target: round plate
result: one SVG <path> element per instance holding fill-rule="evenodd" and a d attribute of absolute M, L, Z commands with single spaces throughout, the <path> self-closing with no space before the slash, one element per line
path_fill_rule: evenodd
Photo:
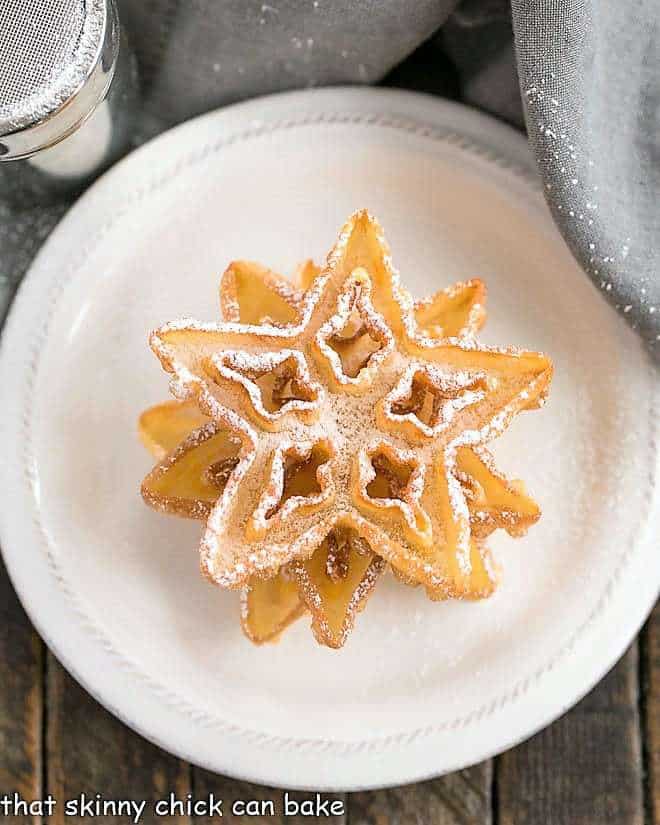
<path fill-rule="evenodd" d="M 258 100 L 199 118 L 172 131 L 134 153 L 97 183 L 68 214 L 41 251 L 14 304 L 4 337 L 0 377 L 4 390 L 1 533 L 7 568 L 32 619 L 65 666 L 108 708 L 152 741 L 200 765 L 252 781 L 318 789 L 353 789 L 409 782 L 481 760 L 533 733 L 569 707 L 605 673 L 631 640 L 657 596 L 658 462 L 652 428 L 657 380 L 637 340 L 575 265 L 551 223 L 522 137 L 486 117 L 449 103 L 399 92 L 340 89 L 290 94 Z M 237 595 L 212 588 L 198 574 L 199 524 L 158 514 L 143 505 L 137 489 L 151 462 L 136 439 L 136 418 L 144 407 L 167 397 L 167 380 L 146 345 L 147 331 L 173 317 L 218 318 L 218 275 L 233 257 L 250 257 L 286 272 L 307 255 L 322 259 L 349 213 L 366 205 L 382 222 L 404 283 L 419 296 L 476 274 L 489 283 L 489 319 L 483 341 L 546 350 L 555 360 L 556 376 L 547 408 L 519 418 L 494 450 L 501 467 L 525 481 L 544 509 L 542 521 L 520 542 L 498 534 L 491 544 L 503 568 L 503 584 L 494 597 L 479 603 L 435 603 L 390 578 L 380 584 L 344 650 L 318 648 L 303 618 L 275 645 L 255 648 L 240 634 Z"/>

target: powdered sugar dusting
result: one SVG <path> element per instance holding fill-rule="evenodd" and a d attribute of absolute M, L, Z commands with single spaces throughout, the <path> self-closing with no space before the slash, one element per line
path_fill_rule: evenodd
<path fill-rule="evenodd" d="M 476 300 L 455 337 L 433 338 L 415 321 L 415 303 L 400 283 L 379 225 L 363 210 L 348 220 L 322 271 L 301 298 L 295 297 L 299 322 L 286 325 L 195 322 L 187 319 L 164 325 L 152 335 L 152 345 L 166 370 L 173 374 L 177 394 L 197 397 L 201 409 L 215 420 L 230 423 L 244 438 L 240 459 L 208 519 L 201 547 L 203 572 L 224 587 L 243 588 L 253 576 L 271 577 L 285 565 L 310 558 L 332 529 L 349 527 L 407 580 L 424 584 L 433 598 L 485 594 L 483 587 L 471 584 L 473 551 L 478 553 L 492 583 L 496 579 L 481 541 L 487 521 L 485 508 L 468 508 L 469 486 L 457 465 L 459 449 L 477 450 L 504 431 L 515 414 L 542 402 L 552 371 L 543 355 L 512 348 L 481 347 L 472 334 L 483 319 L 483 306 Z M 321 492 L 306 491 L 283 500 L 287 459 L 308 460 L 314 445 L 329 444 L 328 459 L 316 470 Z M 277 410 L 269 409 L 257 381 L 287 364 L 286 380 L 297 383 Z M 355 374 L 346 371 L 336 343 L 337 336 L 349 349 L 367 333 L 373 343 L 355 364 Z M 433 395 L 433 409 L 427 422 L 414 397 L 416 379 Z M 389 494 L 370 495 L 370 486 L 379 472 L 392 473 Z M 392 471 L 377 470 L 374 461 L 381 455 L 393 464 Z M 474 543 L 471 531 L 472 524 L 485 526 Z M 229 313 L 235 318 L 241 309 L 229 301 Z M 357 606 L 365 594 L 358 588 L 353 597 Z M 408 403 L 411 408 L 400 412 L 396 406 Z M 515 521 L 505 512 L 502 523 Z"/>

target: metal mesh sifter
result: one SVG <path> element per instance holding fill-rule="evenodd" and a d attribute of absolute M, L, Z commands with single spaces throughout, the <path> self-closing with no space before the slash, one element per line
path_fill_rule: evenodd
<path fill-rule="evenodd" d="M 0 195 L 13 201 L 28 202 L 79 187 L 117 158 L 126 147 L 137 96 L 134 64 L 120 28 L 115 0 L 0 0 Z"/>

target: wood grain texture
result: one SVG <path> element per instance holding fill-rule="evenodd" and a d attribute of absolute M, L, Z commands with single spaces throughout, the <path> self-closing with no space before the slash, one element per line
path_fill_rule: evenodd
<path fill-rule="evenodd" d="M 376 791 L 354 793 L 349 796 L 348 816 L 350 825 L 409 825 L 416 823 L 427 825 L 492 825 L 491 803 L 492 763 L 488 761 L 476 766 L 434 780 L 396 788 Z"/>
<path fill-rule="evenodd" d="M 574 709 L 532 739 L 499 757 L 496 762 L 497 820 L 501 825 L 644 825 L 643 785 L 638 697 L 638 666 L 637 645 L 633 646 L 611 673 Z"/>
<path fill-rule="evenodd" d="M 305 825 L 312 822 L 327 822 L 333 825 L 346 825 L 346 794 L 322 794 L 322 799 L 331 801 L 338 800 L 343 802 L 344 813 L 338 816 L 322 817 L 288 815 L 284 816 L 284 790 L 243 782 L 214 774 L 197 768 L 193 768 L 193 784 L 195 799 L 207 799 L 210 793 L 224 800 L 223 823 L 230 825 L 240 822 L 248 822 L 252 825 Z M 260 815 L 240 816 L 232 813 L 232 805 L 238 800 L 244 803 L 254 799 L 256 803 L 273 801 L 274 814 L 264 811 Z M 291 800 L 299 802 L 305 800 L 313 802 L 315 794 L 291 791 L 287 793 Z M 194 818 L 194 825 L 214 825 L 219 820 L 202 816 Z"/>
<path fill-rule="evenodd" d="M 130 730 L 99 705 L 68 675 L 53 656 L 49 654 L 47 663 L 46 786 L 59 802 L 55 818 L 51 818 L 49 825 L 61 825 L 72 822 L 89 823 L 128 821 L 126 817 L 115 819 L 110 817 L 95 819 L 86 816 L 64 819 L 64 800 L 78 798 L 83 793 L 92 796 L 100 792 L 105 799 L 123 800 L 147 800 L 148 804 L 140 823 L 152 825 L 166 821 L 178 825 L 189 825 L 190 819 L 184 815 L 163 819 L 156 818 L 152 803 L 172 793 L 183 800 L 190 791 L 190 766 L 152 745 Z"/>
<path fill-rule="evenodd" d="M 657 604 L 641 636 L 641 655 L 642 691 L 643 729 L 645 745 L 646 779 L 647 777 L 646 794 L 647 820 L 651 823 L 660 823 L 660 604 Z"/>
<path fill-rule="evenodd" d="M 435 780 L 388 790 L 321 796 L 325 799 L 342 799 L 346 813 L 326 820 L 341 825 L 406 825 L 419 822 L 428 825 L 558 825 L 639 825 L 660 823 L 660 605 L 647 623 L 640 641 L 595 690 L 572 711 L 531 740 L 490 762 Z M 180 813 L 166 820 L 155 816 L 151 802 L 173 793 L 180 799 L 208 800 L 210 793 L 224 800 L 224 821 L 301 825 L 316 818 L 284 815 L 284 791 L 232 780 L 184 764 L 143 740 L 105 711 L 65 673 L 55 659 L 46 653 L 17 600 L 4 570 L 0 565 L 0 794 L 17 790 L 23 798 L 34 799 L 51 792 L 60 800 L 101 792 L 106 799 L 146 799 L 150 803 L 141 821 L 149 825 L 165 821 L 183 825 L 210 825 L 218 818 Z M 274 801 L 275 815 L 265 808 L 262 816 L 234 816 L 231 811 L 233 801 Z M 17 825 L 43 825 L 37 818 L 17 817 L 10 820 Z M 48 825 L 65 823 L 62 803 Z M 291 792 L 291 800 L 313 799 L 315 795 Z M 94 823 L 117 820 L 82 817 L 75 821 Z M 43 703 L 44 672 L 47 686 L 45 710 Z M 47 737 L 41 749 L 44 717 Z M 644 781 L 642 752 L 647 774 Z"/>
<path fill-rule="evenodd" d="M 0 793 L 18 793 L 24 799 L 31 800 L 40 798 L 42 767 L 41 753 L 42 727 L 42 686 L 43 646 L 20 605 L 11 585 L 3 564 L 0 559 Z M 18 816 L 10 820 L 17 825 L 28 823 L 37 825 L 37 818 Z"/>

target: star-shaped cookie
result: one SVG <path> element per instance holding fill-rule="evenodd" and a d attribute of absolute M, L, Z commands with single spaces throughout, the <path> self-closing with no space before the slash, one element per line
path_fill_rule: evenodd
<path fill-rule="evenodd" d="M 208 519 L 201 550 L 203 572 L 219 585 L 243 589 L 244 627 L 256 642 L 272 637 L 300 613 L 300 600 L 311 610 L 318 640 L 339 647 L 387 562 L 406 583 L 423 584 L 432 598 L 483 597 L 492 592 L 498 575 L 482 540 L 498 526 L 517 536 L 539 517 L 539 510 L 518 482 L 510 482 L 495 470 L 484 445 L 503 430 L 516 413 L 543 402 L 552 372 L 550 360 L 538 353 L 480 347 L 473 336 L 485 319 L 483 286 L 479 280 L 457 285 L 415 304 L 400 284 L 378 224 L 363 210 L 348 220 L 322 272 L 308 262 L 299 269 L 297 286 L 264 268 L 244 262 L 233 263 L 222 278 L 221 296 L 224 324 L 201 324 L 189 321 L 170 323 L 152 334 L 151 345 L 172 378 L 173 393 L 185 403 L 161 405 L 142 417 L 142 435 L 153 451 L 170 450 L 143 483 L 144 499 L 160 509 Z"/>

